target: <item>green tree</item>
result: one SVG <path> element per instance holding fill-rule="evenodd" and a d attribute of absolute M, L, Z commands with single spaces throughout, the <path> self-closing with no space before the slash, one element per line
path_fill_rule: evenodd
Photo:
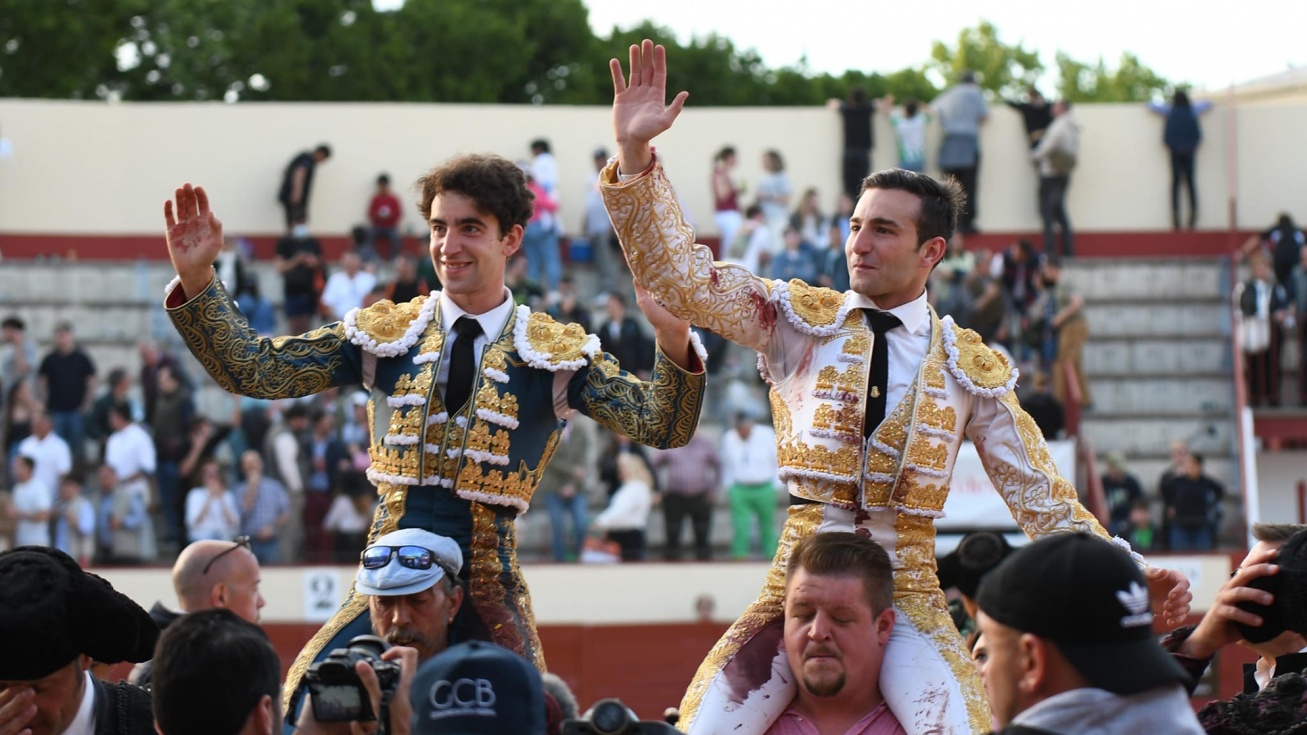
<path fill-rule="evenodd" d="M 940 41 L 934 43 L 931 52 L 931 68 L 943 76 L 947 83 L 953 83 L 966 71 L 974 72 L 981 87 L 1004 97 L 1014 97 L 1020 95 L 1024 88 L 1034 84 L 1044 69 L 1037 51 L 1027 49 L 1023 43 L 1009 45 L 1000 40 L 998 30 L 992 23 L 982 20 L 977 27 L 964 29 L 960 32 L 955 46 L 951 47 Z"/>
<path fill-rule="evenodd" d="M 1056 56 L 1058 75 L 1058 90 L 1060 95 L 1074 102 L 1144 102 L 1163 94 L 1172 86 L 1167 80 L 1142 63 L 1133 53 L 1123 53 L 1117 69 L 1109 69 L 1101 58 L 1093 65 L 1078 61 L 1060 51 Z"/>
<path fill-rule="evenodd" d="M 97 91 L 117 73 L 114 53 L 120 39 L 129 29 L 128 20 L 146 5 L 144 0 L 5 0 L 0 11 L 0 97 L 93 98 L 104 95 Z"/>

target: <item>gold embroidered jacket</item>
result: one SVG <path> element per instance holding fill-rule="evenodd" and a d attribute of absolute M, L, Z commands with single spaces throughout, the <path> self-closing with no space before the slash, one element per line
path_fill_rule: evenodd
<path fill-rule="evenodd" d="M 623 372 L 613 358 L 600 350 L 599 340 L 576 325 L 561 325 L 547 315 L 519 306 L 483 352 L 471 400 L 459 415 L 447 414 L 435 377 L 445 345 L 437 293 L 399 305 L 386 301 L 347 314 L 345 319 L 299 336 L 260 339 L 235 307 L 217 278 L 205 291 L 182 304 L 170 294 L 168 313 L 192 353 L 223 389 L 243 395 L 271 399 L 305 396 L 335 386 L 363 384 L 373 393 L 368 412 L 372 429 L 370 478 L 375 483 L 445 487 L 464 499 L 524 510 L 557 443 L 559 427 L 553 399 L 555 374 L 568 371 L 568 406 L 641 443 L 660 448 L 683 446 L 694 435 L 701 406 L 704 376 L 681 369 L 659 351 L 649 383 Z M 692 334 L 697 353 L 702 349 Z"/>
<path fill-rule="evenodd" d="M 957 453 L 964 436 L 972 439 L 997 490 L 1003 495 L 1016 520 L 1032 538 L 1057 530 L 1084 530 L 1107 536 L 1094 518 L 1079 504 L 1074 488 L 1058 475 L 1039 430 L 1018 404 L 1013 389 L 1017 374 L 1004 357 L 984 345 L 977 335 L 931 313 L 931 342 L 913 384 L 897 406 L 892 406 L 864 452 L 862 433 L 873 334 L 843 294 L 796 281 L 784 282 L 758 278 L 742 267 L 713 261 L 709 248 L 696 244 L 660 164 L 656 162 L 650 172 L 622 184 L 612 163 L 604 173 L 603 196 L 634 276 L 674 314 L 760 352 L 760 367 L 772 386 L 770 394 L 777 437 L 780 474 L 794 496 L 852 509 L 891 508 L 910 515 L 933 517 L 941 515 Z"/>

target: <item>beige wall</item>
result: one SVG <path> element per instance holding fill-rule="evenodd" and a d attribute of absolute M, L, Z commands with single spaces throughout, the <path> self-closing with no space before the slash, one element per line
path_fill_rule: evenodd
<path fill-rule="evenodd" d="M 608 108 L 409 104 L 140 104 L 0 99 L 0 132 L 13 143 L 13 155 L 0 161 L 0 233 L 142 235 L 161 231 L 161 202 L 184 180 L 205 185 L 229 231 L 264 234 L 280 231 L 282 216 L 275 200 L 282 169 L 294 152 L 325 140 L 337 153 L 317 176 L 311 211 L 314 230 L 339 235 L 363 219 L 374 175 L 385 170 L 404 188 L 432 164 L 460 152 L 493 151 L 515 159 L 528 157 L 528 142 L 539 135 L 551 139 L 561 167 L 564 226 L 571 232 L 579 226 L 594 147 L 612 147 Z M 829 208 L 838 185 L 838 117 L 823 108 L 690 108 L 659 144 L 677 188 L 705 233 L 713 233 L 708 178 L 711 155 L 726 142 L 741 151 L 741 177 L 752 183 L 760 173 L 760 152 L 771 146 L 782 150 L 797 191 L 816 185 Z M 1113 231 L 1169 228 L 1169 166 L 1161 140 L 1162 120 L 1137 105 L 1081 106 L 1075 110 L 1084 128 L 1082 155 L 1068 201 L 1074 225 L 1083 230 Z M 1238 126 L 1240 224 L 1260 227 L 1284 206 L 1299 205 L 1301 172 L 1307 169 L 1307 147 L 1296 143 L 1307 122 L 1307 103 L 1240 107 Z M 1007 108 L 996 108 L 984 133 L 980 225 L 995 232 L 1036 228 L 1035 176 L 1028 165 L 1018 116 Z M 1203 117 L 1206 142 L 1198 155 L 1201 227 L 1224 228 L 1227 223 L 1227 111 L 1219 107 Z M 876 166 L 892 166 L 896 155 L 887 121 L 877 120 Z"/>

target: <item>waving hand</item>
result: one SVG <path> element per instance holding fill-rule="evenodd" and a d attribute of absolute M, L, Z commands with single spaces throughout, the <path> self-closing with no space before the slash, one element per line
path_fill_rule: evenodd
<path fill-rule="evenodd" d="M 614 86 L 613 121 L 615 136 L 619 151 L 619 165 L 623 173 L 634 174 L 642 171 L 652 162 L 650 144 L 654 137 L 670 128 L 681 111 L 689 92 L 679 92 L 670 104 L 666 104 L 666 52 L 664 47 L 646 39 L 638 46 L 632 45 L 629 50 L 630 80 L 624 75 L 620 59 L 611 59 L 610 64 Z"/>
<path fill-rule="evenodd" d="M 222 225 L 210 209 L 207 193 L 200 187 L 193 187 L 189 183 L 175 190 L 176 205 L 170 200 L 165 202 L 164 209 L 167 245 L 170 257 L 187 295 L 193 297 L 207 287 L 212 277 L 211 268 L 223 246 Z"/>

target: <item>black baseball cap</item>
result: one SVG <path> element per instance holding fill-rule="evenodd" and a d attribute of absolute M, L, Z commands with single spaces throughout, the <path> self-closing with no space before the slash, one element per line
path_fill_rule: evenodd
<path fill-rule="evenodd" d="M 420 735 L 546 735 L 545 701 L 541 673 L 523 657 L 504 647 L 488 642 L 474 640 L 452 646 L 422 665 L 414 678 L 411 690 L 413 715 L 411 732 Z"/>
<path fill-rule="evenodd" d="M 977 531 L 965 535 L 954 551 L 938 559 L 938 576 L 941 589 L 945 590 L 954 587 L 965 596 L 975 599 L 980 583 L 986 575 L 1000 564 L 1014 549 L 1001 534 L 990 531 Z"/>
<path fill-rule="evenodd" d="M 1140 569 L 1126 552 L 1106 540 L 1085 533 L 1058 533 L 1041 539 L 1016 551 L 982 580 L 976 599 L 981 612 L 1000 624 L 1044 638 L 1054 644 L 1091 686 L 1120 695 L 1131 695 L 1173 683 L 1190 684 L 1188 674 L 1159 644 L 1152 632 L 1153 619 L 1147 583 Z"/>

